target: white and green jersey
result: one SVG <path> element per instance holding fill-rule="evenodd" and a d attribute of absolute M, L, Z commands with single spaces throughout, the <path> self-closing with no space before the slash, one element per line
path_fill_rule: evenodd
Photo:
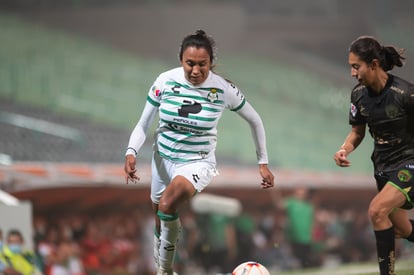
<path fill-rule="evenodd" d="M 214 73 L 210 71 L 209 75 L 205 82 L 198 86 L 194 86 L 185 79 L 183 68 L 179 67 L 166 72 L 160 75 L 154 83 L 148 94 L 147 101 L 159 109 L 159 126 L 156 132 L 155 146 L 161 156 L 170 160 L 184 162 L 203 158 L 214 151 L 216 147 L 217 126 L 224 109 L 228 108 L 232 110 L 236 110 L 242 107 L 245 103 L 245 99 L 242 93 L 231 83 Z"/>
<path fill-rule="evenodd" d="M 241 91 L 232 83 L 211 71 L 208 77 L 201 85 L 195 86 L 186 80 L 183 68 L 179 67 L 160 74 L 149 91 L 145 108 L 138 123 L 131 135 L 128 147 L 134 150 L 128 149 L 126 154 L 137 152 L 143 143 L 148 129 L 158 111 L 159 117 L 159 124 L 156 131 L 154 148 L 162 157 L 177 162 L 185 162 L 202 159 L 214 153 L 216 147 L 217 127 L 220 117 L 226 108 L 237 112 L 251 124 L 257 150 L 259 163 L 267 163 L 267 156 L 263 125 L 259 116 L 246 100 Z"/>

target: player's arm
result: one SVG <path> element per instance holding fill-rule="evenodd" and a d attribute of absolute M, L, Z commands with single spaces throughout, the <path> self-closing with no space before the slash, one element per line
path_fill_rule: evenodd
<path fill-rule="evenodd" d="M 268 158 L 266 146 L 266 142 L 265 131 L 263 123 L 261 118 L 254 108 L 246 101 L 243 107 L 236 112 L 249 123 L 251 130 L 256 149 L 257 158 L 259 166 L 259 172 L 262 178 L 262 182 L 261 184 L 262 188 L 268 188 L 274 186 L 274 177 L 272 173 L 268 167 Z"/>
<path fill-rule="evenodd" d="M 147 101 L 141 116 L 130 136 L 125 156 L 125 163 L 124 168 L 126 175 L 126 184 L 130 179 L 133 183 L 140 178 L 136 175 L 136 157 L 146 138 L 147 133 L 149 128 L 153 121 L 157 112 L 158 108 L 152 104 L 148 101 Z"/>
<path fill-rule="evenodd" d="M 362 124 L 360 125 L 353 125 L 351 130 L 350 132 L 345 139 L 344 143 L 342 145 L 339 150 L 335 153 L 334 158 L 335 163 L 339 166 L 344 167 L 349 167 L 351 164 L 347 157 L 350 153 L 356 149 L 362 141 L 365 135 L 366 124 Z"/>

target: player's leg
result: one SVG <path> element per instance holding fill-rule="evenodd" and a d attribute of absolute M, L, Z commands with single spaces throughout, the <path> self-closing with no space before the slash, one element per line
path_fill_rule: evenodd
<path fill-rule="evenodd" d="M 151 166 L 152 175 L 151 184 L 151 199 L 155 222 L 154 234 L 153 239 L 153 251 L 154 261 L 157 271 L 159 268 L 160 240 L 160 220 L 157 214 L 158 212 L 160 199 L 162 195 L 170 181 L 171 177 L 169 173 L 173 168 L 172 163 L 163 159 L 154 151 Z"/>
<path fill-rule="evenodd" d="M 404 238 L 411 242 L 414 242 L 414 220 L 409 220 L 409 221 L 411 224 L 411 233 L 406 237 Z"/>
<path fill-rule="evenodd" d="M 214 159 L 208 159 L 198 162 L 178 165 L 174 168 L 173 179 L 167 187 L 161 197 L 157 214 L 160 219 L 160 252 L 159 256 L 160 270 L 163 271 L 171 272 L 172 270 L 176 246 L 181 228 L 178 211 L 181 205 L 193 197 L 197 192 L 201 192 L 211 181 L 213 177 L 217 174 L 215 167 L 215 163 Z"/>
<path fill-rule="evenodd" d="M 157 271 L 159 267 L 159 258 L 160 238 L 160 220 L 157 214 L 158 210 L 158 204 L 154 203 L 152 203 L 153 213 L 154 211 L 155 224 L 153 240 L 153 250 L 154 262 L 156 266 Z"/>
<path fill-rule="evenodd" d="M 394 274 L 395 260 L 395 239 L 394 226 L 390 218 L 391 214 L 395 209 L 404 205 L 406 199 L 402 192 L 394 186 L 388 182 L 380 192 L 373 199 L 370 204 L 368 212 L 374 231 L 376 240 L 378 260 L 381 275 L 386 274 Z"/>
<path fill-rule="evenodd" d="M 177 211 L 181 204 L 190 199 L 194 195 L 196 191 L 192 183 L 182 176 L 178 176 L 173 179 L 164 192 L 161 198 L 157 214 L 160 220 L 160 235 L 159 264 L 160 274 L 172 274 L 172 272 L 177 243 L 181 229 L 181 225 Z"/>
<path fill-rule="evenodd" d="M 388 183 L 392 185 L 402 193 L 405 197 L 405 203 L 401 207 L 401 208 L 394 211 L 390 217 L 394 225 L 397 238 L 404 238 L 409 241 L 414 242 L 414 221 L 409 219 L 407 210 L 412 209 L 414 205 L 414 164 L 409 162 L 401 167 L 396 173 L 392 175 Z"/>
<path fill-rule="evenodd" d="M 394 227 L 395 234 L 395 238 L 407 238 L 412 232 L 412 225 L 410 220 L 409 219 L 408 215 L 407 210 L 402 209 L 400 208 L 396 208 L 390 215 L 390 220 L 391 220 Z"/>

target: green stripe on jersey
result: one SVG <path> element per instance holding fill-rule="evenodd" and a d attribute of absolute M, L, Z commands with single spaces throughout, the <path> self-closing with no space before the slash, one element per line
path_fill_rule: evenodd
<path fill-rule="evenodd" d="M 179 123 L 178 123 L 174 121 L 170 121 L 163 119 L 161 119 L 161 121 L 167 124 L 173 124 L 189 128 L 197 130 L 207 131 L 212 129 L 215 127 L 202 127 L 190 125 Z"/>
<path fill-rule="evenodd" d="M 221 89 L 212 87 L 202 87 L 194 88 L 196 87 L 191 87 L 188 85 L 172 81 L 167 81 L 166 84 L 169 85 L 173 85 L 182 87 L 190 90 L 193 89 L 199 89 L 205 91 L 212 91 L 214 90 L 215 92 L 223 94 L 225 92 Z"/>
<path fill-rule="evenodd" d="M 193 119 L 203 121 L 216 121 L 216 118 L 200 117 L 201 116 L 188 115 L 188 117 L 186 118 Z M 166 111 L 168 110 L 161 109 L 160 111 L 165 114 L 169 114 L 168 115 L 180 117 L 176 112 Z"/>
<path fill-rule="evenodd" d="M 199 101 L 208 103 L 213 104 L 212 102 L 205 97 L 197 96 L 186 94 L 180 94 L 167 91 L 169 92 L 164 92 L 164 95 L 174 95 L 174 97 L 178 97 L 189 98 Z M 224 104 L 224 101 L 222 100 L 218 100 L 214 101 L 214 104 Z"/>
<path fill-rule="evenodd" d="M 182 158 L 172 157 L 159 151 L 158 150 L 159 155 L 163 158 L 168 159 L 172 161 L 181 162 L 188 162 L 194 160 L 192 159 Z"/>
<path fill-rule="evenodd" d="M 221 112 L 222 110 L 216 108 L 206 107 L 202 105 L 202 110 L 204 110 L 212 112 Z"/>
<path fill-rule="evenodd" d="M 195 154 L 199 154 L 200 152 L 199 150 L 195 151 L 187 150 L 178 149 L 172 148 L 160 142 L 157 143 L 163 148 L 171 152 L 178 153 Z M 207 153 L 209 152 L 204 152 Z"/>
<path fill-rule="evenodd" d="M 183 104 L 182 102 L 178 102 L 173 100 L 165 99 L 163 99 L 163 102 L 173 105 L 178 106 L 182 106 Z M 220 109 L 208 107 L 202 105 L 202 110 L 204 110 L 212 112 L 221 112 L 222 110 Z"/>
<path fill-rule="evenodd" d="M 156 107 L 159 107 L 160 105 L 160 103 L 155 101 L 151 98 L 149 97 L 151 96 L 147 96 L 147 100 L 148 102 Z"/>
<path fill-rule="evenodd" d="M 177 143 L 180 143 L 188 145 L 208 145 L 211 143 L 208 141 L 202 141 L 196 142 L 190 141 L 178 140 L 167 135 L 163 133 L 161 133 L 161 136 L 166 139 Z"/>

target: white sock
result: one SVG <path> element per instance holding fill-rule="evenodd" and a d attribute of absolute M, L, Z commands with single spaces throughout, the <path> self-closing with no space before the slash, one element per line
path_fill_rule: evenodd
<path fill-rule="evenodd" d="M 173 268 L 173 264 L 176 250 L 176 246 L 181 229 L 181 225 L 180 221 L 178 217 L 172 220 L 161 220 L 161 232 L 160 236 L 159 261 L 159 267 L 166 271 L 171 271 Z"/>
<path fill-rule="evenodd" d="M 158 233 L 154 231 L 153 248 L 154 249 L 153 252 L 154 260 L 156 268 L 157 270 L 159 267 L 159 254 L 160 242 L 159 235 Z"/>

